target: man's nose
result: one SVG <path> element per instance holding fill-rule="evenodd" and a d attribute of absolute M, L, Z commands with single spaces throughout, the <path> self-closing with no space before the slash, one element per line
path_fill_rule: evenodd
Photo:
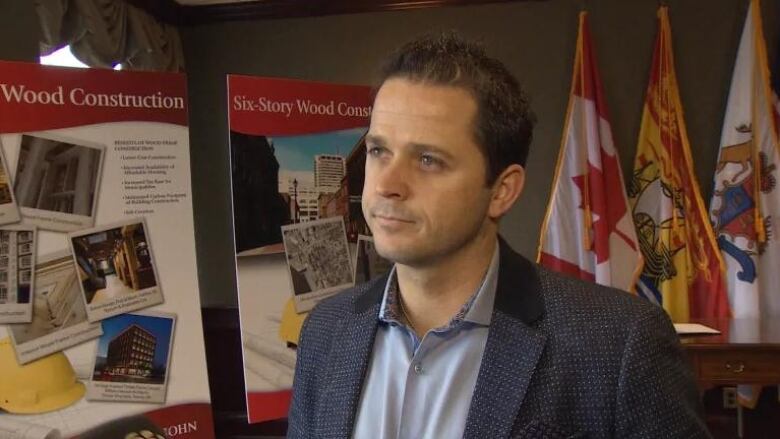
<path fill-rule="evenodd" d="M 384 197 L 405 199 L 408 196 L 410 183 L 408 179 L 410 177 L 402 160 L 398 159 L 394 159 L 378 169 L 375 178 L 375 189 L 377 194 Z"/>

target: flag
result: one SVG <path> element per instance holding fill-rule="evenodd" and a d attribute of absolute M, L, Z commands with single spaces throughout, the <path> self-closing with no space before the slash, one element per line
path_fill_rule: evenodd
<path fill-rule="evenodd" d="M 751 0 L 746 18 L 735 64 L 722 131 L 710 210 L 710 215 L 726 266 L 728 293 L 734 318 L 752 318 L 780 315 L 780 293 L 774 290 L 780 282 L 780 240 L 773 229 L 772 218 L 780 218 L 780 192 L 777 188 L 778 158 L 777 135 L 774 118 L 773 93 L 770 84 L 767 56 L 761 21 L 759 0 Z"/>
<path fill-rule="evenodd" d="M 633 217 L 645 263 L 637 285 L 637 293 L 664 307 L 674 322 L 686 322 L 693 318 L 728 317 L 730 313 L 723 275 L 723 264 L 692 167 L 692 161 L 674 67 L 670 26 L 667 7 L 660 7 L 658 14 L 659 29 L 654 51 L 650 77 L 647 89 L 634 167 L 628 189 Z"/>
<path fill-rule="evenodd" d="M 775 130 L 778 137 L 778 142 L 780 145 L 780 57 L 776 57 L 775 65 L 771 76 L 773 93 L 772 93 L 774 121 Z M 778 394 L 778 401 L 780 401 L 780 385 L 777 386 Z M 775 177 L 775 185 L 777 184 L 776 175 Z"/>
<path fill-rule="evenodd" d="M 749 318 L 759 330 L 759 318 L 778 315 L 780 311 L 780 294 L 776 289 L 780 282 L 780 241 L 773 228 L 772 220 L 780 217 L 780 192 L 777 188 L 777 169 L 780 162 L 775 121 L 774 99 L 770 83 L 765 41 L 763 34 L 759 0 L 751 0 L 748 10 L 735 63 L 721 137 L 719 153 L 714 179 L 714 188 L 710 206 L 710 215 L 726 267 L 726 279 L 729 300 L 734 318 Z M 741 403 L 751 408 L 755 407 L 760 387 L 738 386 L 738 396 Z"/>
<path fill-rule="evenodd" d="M 780 54 L 780 53 L 776 53 L 775 64 L 771 74 L 772 100 L 775 130 L 780 143 L 780 57 L 776 56 Z M 780 46 L 778 46 L 778 52 L 780 52 Z"/>
<path fill-rule="evenodd" d="M 620 164 L 614 145 L 605 101 L 592 46 L 586 12 L 581 12 L 569 102 L 552 192 L 542 229 L 537 260 L 543 266 L 584 279 L 626 290 L 632 289 L 641 266 L 641 256 L 628 206 Z"/>

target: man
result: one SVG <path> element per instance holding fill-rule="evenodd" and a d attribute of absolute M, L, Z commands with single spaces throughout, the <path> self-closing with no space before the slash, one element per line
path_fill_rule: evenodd
<path fill-rule="evenodd" d="M 301 334 L 288 433 L 290 437 L 424 438 L 562 438 L 575 437 L 707 438 L 696 390 L 671 323 L 662 310 L 627 293 L 566 278 L 537 266 L 511 250 L 498 236 L 498 222 L 521 194 L 534 119 L 519 85 L 502 64 L 486 56 L 482 50 L 452 35 L 440 35 L 408 43 L 387 64 L 376 96 L 366 141 L 367 155 L 362 207 L 380 254 L 396 263 L 389 275 L 354 288 L 319 304 L 307 319 Z"/>

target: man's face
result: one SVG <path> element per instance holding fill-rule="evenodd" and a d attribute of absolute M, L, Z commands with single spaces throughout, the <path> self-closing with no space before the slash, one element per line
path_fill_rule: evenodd
<path fill-rule="evenodd" d="M 372 112 L 370 128 L 366 138 L 367 155 L 362 203 L 364 215 L 373 234 L 378 253 L 388 259 L 405 265 L 422 266 L 432 263 L 463 248 L 486 230 L 491 190 L 486 184 L 486 161 L 473 136 L 477 104 L 469 93 L 460 88 L 419 83 L 395 77 L 386 81 L 378 91 Z"/>

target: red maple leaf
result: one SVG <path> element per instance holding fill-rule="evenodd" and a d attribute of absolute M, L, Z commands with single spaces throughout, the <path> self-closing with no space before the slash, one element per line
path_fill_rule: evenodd
<path fill-rule="evenodd" d="M 636 249 L 636 245 L 633 240 L 617 229 L 617 224 L 627 212 L 627 207 L 624 200 L 619 165 L 615 156 L 611 156 L 601 151 L 601 157 L 603 170 L 596 168 L 588 161 L 587 197 L 585 191 L 585 175 L 579 175 L 571 178 L 580 190 L 582 202 L 584 203 L 587 198 L 591 213 L 595 220 L 592 222 L 591 245 L 590 250 L 595 252 L 597 259 L 597 263 L 601 263 L 609 259 L 609 237 L 612 233 L 616 233 L 632 248 Z M 582 204 L 578 207 L 584 210 L 586 206 Z"/>

